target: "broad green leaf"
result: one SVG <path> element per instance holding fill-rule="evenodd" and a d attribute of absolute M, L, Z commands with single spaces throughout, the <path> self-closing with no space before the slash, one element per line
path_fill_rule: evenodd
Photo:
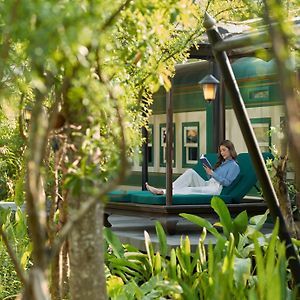
<path fill-rule="evenodd" d="M 122 244 L 117 236 L 113 233 L 111 229 L 107 228 L 104 228 L 103 230 L 103 234 L 106 240 L 111 247 L 113 251 L 114 254 L 119 258 L 123 258 L 124 256 L 124 250 Z"/>
<path fill-rule="evenodd" d="M 124 286 L 124 282 L 123 281 L 120 277 L 113 275 L 108 278 L 106 282 L 107 290 L 108 294 L 110 298 L 117 296 L 118 292 L 119 292 L 121 287 Z"/>
<path fill-rule="evenodd" d="M 112 258 L 111 257 L 110 262 L 115 263 L 113 264 L 117 267 L 115 268 L 126 267 L 127 267 L 133 270 L 140 272 L 142 274 L 144 273 L 145 269 L 143 265 L 123 258 Z"/>
<path fill-rule="evenodd" d="M 251 275 L 251 259 L 249 258 L 241 258 L 235 257 L 234 260 L 234 276 L 235 284 L 238 289 L 242 289 L 246 288 L 247 283 Z"/>
<path fill-rule="evenodd" d="M 181 239 L 181 251 L 185 266 L 186 272 L 191 275 L 191 250 L 190 241 L 188 236 L 186 236 L 184 240 L 182 236 Z"/>
<path fill-rule="evenodd" d="M 144 236 L 146 249 L 148 257 L 149 263 L 152 269 L 152 273 L 153 272 L 154 266 L 154 258 L 155 260 L 153 246 L 149 235 L 147 231 L 144 231 Z"/>
<path fill-rule="evenodd" d="M 265 296 L 266 276 L 267 276 L 265 272 L 265 265 L 262 251 L 257 240 L 258 239 L 254 239 L 255 253 L 256 268 L 257 278 L 257 287 L 259 292 L 260 298 L 261 296 L 263 300 Z"/>
<path fill-rule="evenodd" d="M 171 250 L 169 266 L 170 274 L 170 278 L 175 279 L 177 278 L 176 274 L 177 264 L 176 253 L 174 248 L 172 249 Z"/>
<path fill-rule="evenodd" d="M 161 257 L 159 252 L 157 252 L 154 259 L 154 274 L 160 274 L 162 269 L 162 264 Z"/>
<path fill-rule="evenodd" d="M 25 270 L 28 266 L 28 262 L 30 258 L 31 252 L 31 250 L 29 249 L 23 253 L 21 257 L 20 263 L 21 267 Z"/>
<path fill-rule="evenodd" d="M 299 248 L 300 248 L 300 240 L 294 239 L 296 238 L 292 238 L 292 240 L 293 244 Z"/>
<path fill-rule="evenodd" d="M 176 248 L 176 256 L 178 261 L 181 268 L 182 275 L 186 275 L 188 273 L 187 270 L 185 263 L 185 261 L 182 255 L 182 251 L 181 248 Z"/>
<path fill-rule="evenodd" d="M 222 238 L 221 234 L 215 229 L 211 223 L 203 218 L 202 218 L 198 216 L 193 215 L 184 213 L 181 213 L 180 216 L 201 227 L 205 228 L 212 234 L 217 238 Z"/>
<path fill-rule="evenodd" d="M 167 239 L 164 231 L 162 225 L 158 222 L 156 222 L 156 232 L 159 242 L 161 255 L 165 258 L 167 255 L 168 250 Z"/>
<path fill-rule="evenodd" d="M 246 212 L 247 211 L 243 211 L 233 220 L 232 225 L 232 230 L 235 237 L 235 241 L 237 245 L 239 241 L 239 236 L 245 232 L 247 228 L 248 224 L 248 216 Z"/>
<path fill-rule="evenodd" d="M 208 273 L 210 277 L 212 277 L 214 272 L 215 265 L 215 261 L 213 245 L 210 242 L 208 245 Z"/>
<path fill-rule="evenodd" d="M 259 231 L 265 223 L 267 219 L 268 213 L 269 215 L 269 210 L 268 210 L 264 213 L 266 214 L 254 216 L 250 218 L 249 223 L 253 225 L 255 225 L 255 229 Z"/>
<path fill-rule="evenodd" d="M 228 238 L 230 233 L 232 229 L 232 220 L 228 209 L 226 205 L 223 200 L 216 196 L 212 198 L 211 203 L 212 208 L 213 208 L 220 218 L 220 221 L 223 227 L 224 233 Z"/>
<path fill-rule="evenodd" d="M 22 171 L 21 174 L 20 178 L 17 181 L 15 185 L 15 193 L 14 202 L 15 202 L 18 207 L 19 205 L 19 207 L 23 205 L 25 199 L 24 190 L 24 171 Z"/>

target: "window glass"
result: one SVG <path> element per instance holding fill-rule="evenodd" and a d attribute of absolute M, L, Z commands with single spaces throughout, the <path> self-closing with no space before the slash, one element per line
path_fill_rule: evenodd
<path fill-rule="evenodd" d="M 166 136 L 167 138 L 166 131 L 166 124 L 160 124 L 160 166 L 166 166 Z M 175 167 L 175 144 L 176 146 L 175 139 L 176 134 L 175 129 L 175 124 L 173 124 L 173 138 L 172 157 L 173 167 Z"/>
<path fill-rule="evenodd" d="M 251 122 L 256 138 L 261 151 L 264 152 L 270 152 L 271 142 L 270 127 L 271 123 L 271 119 L 269 118 L 258 118 L 256 119 L 251 119 Z"/>
<path fill-rule="evenodd" d="M 182 130 L 183 134 L 182 136 L 183 140 L 182 145 L 183 146 L 182 153 L 182 161 L 183 167 L 188 167 L 197 164 L 199 155 L 199 123 L 197 122 L 189 122 L 187 123 L 183 123 L 182 126 Z"/>

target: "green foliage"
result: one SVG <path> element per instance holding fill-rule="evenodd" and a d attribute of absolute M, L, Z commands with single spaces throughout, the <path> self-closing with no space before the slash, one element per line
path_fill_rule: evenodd
<path fill-rule="evenodd" d="M 28 102 L 33 107 L 28 135 L 28 157 L 35 153 L 36 171 L 44 177 L 48 187 L 53 181 L 53 163 L 49 157 L 49 148 L 43 147 L 56 132 L 43 132 L 42 127 L 46 129 L 48 118 L 57 106 L 67 122 L 58 134 L 66 143 L 65 153 L 67 157 L 63 157 L 64 186 L 57 189 L 63 197 L 68 189 L 69 200 L 73 196 L 80 201 L 87 199 L 96 199 L 103 190 L 107 190 L 105 185 L 120 177 L 120 171 L 132 157 L 132 153 L 141 143 L 141 126 L 145 125 L 151 112 L 152 95 L 161 86 L 170 89 L 170 79 L 174 73 L 174 65 L 187 59 L 187 51 L 197 40 L 203 31 L 198 6 L 191 0 L 167 1 L 149 0 L 127 1 L 120 0 L 112 1 L 54 1 L 50 0 L 36 1 L 28 0 L 17 3 L 0 0 L 1 22 L 0 31 L 1 35 L 0 52 L 1 103 L 8 99 L 15 99 L 21 111 Z M 157 253 L 150 264 L 146 256 L 124 258 L 120 253 L 119 257 L 109 258 L 113 274 L 121 275 L 124 282 L 136 277 L 146 282 L 153 275 L 161 272 L 163 258 Z M 17 203 L 22 203 L 22 183 L 16 177 L 17 187 Z M 54 194 L 49 188 L 46 192 L 47 199 Z M 160 280 L 150 284 L 160 285 Z M 112 250 L 117 254 L 118 247 Z M 43 170 L 43 163 L 47 171 Z"/>
<path fill-rule="evenodd" d="M 207 0 L 201 2 L 202 9 L 207 9 L 210 14 L 220 21 L 243 21 L 251 19 L 256 19 L 256 26 L 258 23 L 256 18 L 263 18 L 264 14 L 264 0 L 234 0 L 230 1 L 222 0 Z M 299 0 L 282 0 L 284 1 L 277 2 L 280 7 L 276 9 L 279 11 L 285 11 L 287 15 L 292 16 L 297 16 L 297 9 L 299 9 Z M 275 10 L 275 4 L 274 7 Z"/>
<path fill-rule="evenodd" d="M 203 8 L 205 4 L 205 6 L 211 15 L 215 17 L 219 21 L 242 21 L 260 17 L 262 17 L 263 11 L 263 1 L 261 0 L 254 1 L 250 0 L 234 0 L 230 1 L 220 0 L 208 0 L 203 2 Z"/>
<path fill-rule="evenodd" d="M 0 259 L 1 263 L 0 268 L 0 299 L 4 299 L 4 298 L 9 296 L 16 295 L 20 292 L 21 288 L 21 284 L 18 278 L 13 264 L 10 259 L 9 255 L 7 254 L 6 249 L 2 242 L 0 242 Z"/>
<path fill-rule="evenodd" d="M 8 119 L 2 110 L 0 110 L 0 124 L 1 122 L 0 131 L 0 201 L 7 200 L 13 201 L 12 199 L 15 194 L 15 187 L 17 180 L 21 177 L 20 171 L 22 168 L 22 153 L 23 141 L 19 135 L 18 127 Z"/>
<path fill-rule="evenodd" d="M 65 187 L 77 193 L 81 192 L 81 186 L 86 188 L 83 192 L 94 194 L 93 185 L 106 182 L 116 177 L 124 162 L 120 159 L 122 143 L 130 160 L 134 151 L 142 143 L 140 127 L 147 123 L 147 119 L 151 113 L 152 95 L 162 86 L 169 90 L 170 80 L 174 73 L 174 64 L 186 60 L 189 47 L 196 43 L 203 31 L 198 6 L 191 0 L 170 1 L 140 0 L 135 2 L 127 1 L 125 6 L 123 1 L 106 2 L 69 1 L 57 2 L 48 0 L 23 2 L 14 8 L 10 3 L 1 2 L 2 22 L 1 32 L 5 41 L 0 48 L 8 56 L 0 61 L 0 70 L 6 79 L 1 96 L 14 94 L 17 99 L 24 98 L 24 105 L 29 102 L 34 107 L 40 101 L 49 113 L 55 101 L 59 101 L 62 108 L 62 112 L 77 129 L 73 128 L 73 135 L 80 143 L 73 161 L 67 164 L 68 173 Z M 12 15 L 16 16 L 20 22 L 12 22 Z"/>
<path fill-rule="evenodd" d="M 5 233 L 12 248 L 16 255 L 17 260 L 20 262 L 20 265 L 23 270 L 27 270 L 30 265 L 31 245 L 29 241 L 25 216 L 19 207 L 15 212 L 8 209 L 0 208 L 0 225 Z M 7 252 L 4 242 L 0 238 L 0 262 L 1 260 L 0 269 L 0 299 L 4 299 L 6 297 L 11 297 L 18 294 L 21 290 L 22 286 L 20 281 L 14 268 L 14 266 Z"/>
<path fill-rule="evenodd" d="M 213 206 L 220 216 L 220 224 L 223 229 L 223 234 L 219 233 L 214 226 L 204 219 L 193 215 L 181 214 L 187 219 L 199 225 L 203 228 L 197 247 L 192 251 L 188 237 L 182 237 L 180 245 L 174 249 L 166 249 L 166 237 L 161 225 L 157 222 L 156 226 L 159 242 L 158 250 L 155 250 L 148 233 L 145 232 L 146 255 L 130 245 L 126 245 L 121 248 L 121 244 L 110 230 L 106 230 L 107 241 L 109 245 L 105 261 L 108 268 L 107 274 L 108 295 L 112 299 L 229 299 L 295 299 L 296 291 L 290 289 L 291 282 L 285 254 L 285 246 L 278 238 L 278 225 L 277 223 L 271 235 L 264 235 L 260 231 L 267 218 L 268 213 L 248 219 L 246 214 L 242 213 L 232 220 L 223 206 L 219 203 L 220 199 L 215 198 Z M 208 230 L 215 238 L 215 243 L 205 242 Z"/>
<path fill-rule="evenodd" d="M 220 222 L 216 223 L 214 227 L 210 222 L 200 217 L 192 215 L 186 214 L 179 214 L 183 217 L 194 223 L 200 225 L 198 226 L 204 227 L 212 234 L 217 238 L 221 240 L 224 239 L 220 233 L 216 230 L 215 226 L 217 226 L 222 227 L 223 232 L 226 238 L 229 239 L 231 233 L 235 238 L 235 243 L 239 243 L 239 236 L 245 232 L 247 228 L 248 222 L 248 217 L 246 211 L 242 212 L 232 220 L 228 209 L 224 202 L 218 197 L 213 197 L 211 202 L 211 206 L 220 218 Z"/>

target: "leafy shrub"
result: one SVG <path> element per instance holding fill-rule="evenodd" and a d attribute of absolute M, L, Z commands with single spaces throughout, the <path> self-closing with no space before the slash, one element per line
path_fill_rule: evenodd
<path fill-rule="evenodd" d="M 21 209 L 19 207 L 15 212 L 8 209 L 0 208 L 0 225 L 6 234 L 10 244 L 12 247 L 22 268 L 25 270 L 29 267 L 30 263 L 31 245 L 29 241 L 25 216 Z M 14 268 L 14 266 L 7 252 L 6 246 L 0 238 L 0 262 L 1 260 L 0 269 L 0 299 L 5 299 L 5 297 L 12 297 L 20 292 L 22 286 L 20 281 Z"/>
<path fill-rule="evenodd" d="M 13 197 L 14 193 L 15 185 L 20 176 L 20 172 L 22 169 L 23 153 L 24 142 L 20 136 L 19 130 L 17 125 L 12 123 L 0 112 L 0 120 L 1 124 L 0 133 L 0 200 L 6 200 Z"/>
<path fill-rule="evenodd" d="M 276 224 L 271 235 L 265 235 L 260 231 L 267 218 L 268 211 L 263 215 L 253 217 L 249 220 L 246 211 L 240 214 L 232 220 L 226 205 L 216 196 L 212 201 L 212 206 L 220 217 L 220 221 L 213 225 L 203 218 L 183 213 L 182 216 L 203 228 L 196 251 L 192 252 L 189 237 L 182 237 L 179 247 L 168 249 L 167 245 L 166 236 L 160 223 L 155 224 L 160 246 L 159 251 L 155 252 L 148 233 L 145 233 L 146 254 L 129 245 L 122 245 L 119 240 L 109 229 L 105 229 L 105 238 L 107 242 L 107 252 L 105 257 L 108 292 L 110 298 L 115 300 L 138 299 L 238 299 L 295 299 L 296 291 L 290 289 L 291 281 L 285 254 L 285 245 L 278 239 L 278 224 Z M 208 230 L 215 238 L 214 244 L 205 241 Z M 223 232 L 216 230 L 215 226 L 221 227 Z"/>
<path fill-rule="evenodd" d="M 1 260 L 0 269 L 0 299 L 3 299 L 9 296 L 17 295 L 20 292 L 21 288 L 21 284 L 19 279 L 17 275 L 12 262 L 6 251 L 6 249 L 2 242 L 0 242 L 0 262 Z"/>

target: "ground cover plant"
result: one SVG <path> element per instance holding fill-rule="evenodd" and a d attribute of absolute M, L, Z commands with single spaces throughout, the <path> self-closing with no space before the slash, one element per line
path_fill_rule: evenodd
<path fill-rule="evenodd" d="M 221 218 L 215 225 L 200 217 L 182 213 L 183 217 L 198 225 L 203 229 L 196 249 L 192 250 L 188 236 L 181 238 L 180 246 L 173 248 L 168 248 L 164 231 L 160 223 L 156 223 L 156 231 L 160 246 L 155 250 L 147 231 L 145 235 L 146 254 L 140 251 L 131 245 L 122 245 L 118 238 L 109 229 L 105 229 L 105 237 L 107 244 L 107 251 L 105 257 L 108 294 L 111 299 L 119 300 L 132 299 L 282 299 L 296 299 L 296 290 L 293 285 L 287 263 L 284 244 L 278 239 L 278 223 L 276 223 L 271 234 L 263 234 L 261 230 L 267 219 L 268 211 L 264 214 L 249 218 L 245 211 L 232 219 L 226 206 L 221 199 L 215 197 L 212 201 L 212 206 Z M 211 233 L 216 239 L 214 244 L 210 243 L 206 244 L 207 232 Z M 216 226 L 222 229 L 217 231 Z"/>
<path fill-rule="evenodd" d="M 25 215 L 19 206 L 15 212 L 10 209 L 5 209 L 0 207 L 0 231 L 4 230 L 7 233 L 6 237 L 8 241 L 0 240 L 0 299 L 15 299 L 22 289 L 22 283 L 19 277 L 18 269 L 16 269 L 11 257 L 8 252 L 7 248 L 8 242 L 11 248 L 11 249 L 15 256 L 14 259 L 20 261 L 20 268 L 24 271 L 29 269 L 31 264 L 30 260 L 31 250 L 31 244 L 29 239 Z"/>
<path fill-rule="evenodd" d="M 123 245 L 115 234 L 109 229 L 104 230 L 105 242 L 105 271 L 108 295 L 110 299 L 120 300 L 125 299 L 239 299 L 296 299 L 296 294 L 288 268 L 285 253 L 285 246 L 278 238 L 278 223 L 271 234 L 264 234 L 260 231 L 268 218 L 268 210 L 264 215 L 260 215 L 249 218 L 245 211 L 234 218 L 230 217 L 228 209 L 221 199 L 215 197 L 212 201 L 212 206 L 220 217 L 219 222 L 212 224 L 203 218 L 188 214 L 181 214 L 184 218 L 199 225 L 199 243 L 193 250 L 188 236 L 182 236 L 180 246 L 173 248 L 168 247 L 165 233 L 160 223 L 156 222 L 156 232 L 159 242 L 159 247 L 155 248 L 148 233 L 144 232 L 146 252 L 142 252 L 132 245 Z M 1 209 L 1 220 L 6 220 L 2 225 L 9 234 L 8 236 L 20 261 L 24 270 L 30 267 L 30 260 L 31 246 L 28 239 L 26 222 L 20 208 L 16 213 Z M 1 242 L 0 254 L 2 259 L 0 278 L 0 299 L 13 299 L 20 291 L 22 287 L 12 263 Z M 216 238 L 215 244 L 206 243 L 208 231 Z"/>

